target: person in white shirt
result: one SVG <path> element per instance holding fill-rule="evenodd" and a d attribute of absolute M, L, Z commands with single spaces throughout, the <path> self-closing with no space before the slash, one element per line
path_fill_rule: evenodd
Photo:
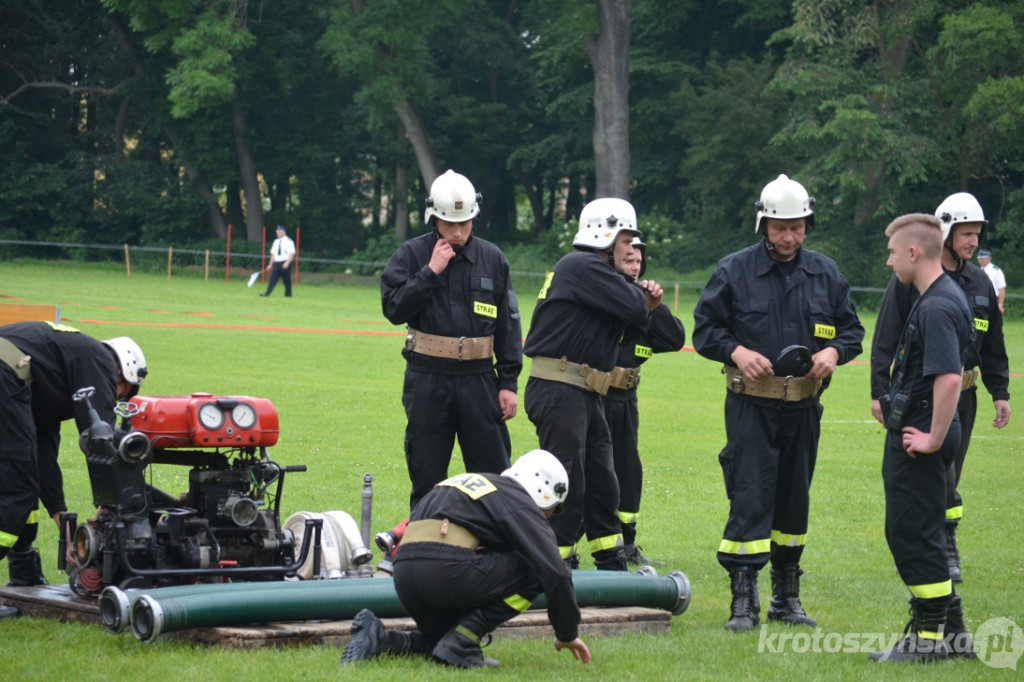
<path fill-rule="evenodd" d="M 283 280 L 286 297 L 292 297 L 291 265 L 296 255 L 296 249 L 293 240 L 287 236 L 285 226 L 278 225 L 276 229 L 277 237 L 271 246 L 271 262 L 266 268 L 271 274 L 266 291 L 259 296 L 264 297 L 270 296 L 279 280 Z"/>
<path fill-rule="evenodd" d="M 998 305 L 1000 313 L 1005 313 L 1004 304 L 1006 289 L 1006 281 L 1005 276 L 1000 267 L 992 263 L 992 255 L 990 250 L 983 249 L 978 251 L 978 258 L 979 264 L 991 281 L 997 295 Z"/>

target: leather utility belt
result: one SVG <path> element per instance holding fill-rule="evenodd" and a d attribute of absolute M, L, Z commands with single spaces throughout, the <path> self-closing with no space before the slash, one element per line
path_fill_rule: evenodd
<path fill-rule="evenodd" d="M 767 377 L 754 382 L 746 381 L 742 374 L 737 368 L 726 366 L 722 369 L 726 376 L 728 389 L 734 393 L 779 400 L 786 402 L 797 402 L 811 398 L 818 395 L 823 381 L 804 377 Z"/>
<path fill-rule="evenodd" d="M 486 359 L 490 359 L 493 354 L 493 336 L 479 337 L 448 337 L 429 334 L 418 331 L 410 327 L 407 334 L 405 345 L 407 350 L 427 356 L 465 361 Z"/>
<path fill-rule="evenodd" d="M 11 367 L 20 378 L 27 383 L 32 382 L 30 361 L 31 357 L 27 355 L 11 342 L 6 339 L 0 338 L 0 361 Z"/>
<path fill-rule="evenodd" d="M 401 540 L 401 545 L 424 542 L 431 542 L 471 549 L 476 549 L 480 544 L 479 539 L 466 528 L 450 522 L 446 519 L 430 519 L 410 522 L 407 527 Z"/>
<path fill-rule="evenodd" d="M 595 392 L 602 396 L 606 395 L 612 384 L 612 374 L 591 368 L 586 364 L 579 364 L 567 361 L 565 357 L 559 359 L 539 356 L 532 359 L 530 376 L 546 380 L 556 381 L 569 384 L 585 390 Z"/>
<path fill-rule="evenodd" d="M 962 375 L 962 382 L 961 391 L 966 391 L 976 386 L 981 371 L 977 368 L 969 370 L 965 370 Z"/>
<path fill-rule="evenodd" d="M 633 368 L 619 367 L 617 366 L 609 373 L 611 378 L 609 387 L 626 390 L 635 388 L 638 386 L 640 378 L 640 367 Z"/>

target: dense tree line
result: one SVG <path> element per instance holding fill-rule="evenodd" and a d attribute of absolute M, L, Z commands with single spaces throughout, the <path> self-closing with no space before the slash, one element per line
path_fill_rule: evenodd
<path fill-rule="evenodd" d="M 419 229 L 422 201 L 433 177 L 451 167 L 469 176 L 486 198 L 477 230 L 495 242 L 556 248 L 583 202 L 601 195 L 629 195 L 659 259 L 683 273 L 706 268 L 727 252 L 753 240 L 753 205 L 763 184 L 783 172 L 803 182 L 818 201 L 814 246 L 836 258 L 856 285 L 885 282 L 883 226 L 898 213 L 933 210 L 947 194 L 965 189 L 979 197 L 992 223 L 983 237 L 1014 284 L 1024 268 L 1024 43 L 1024 6 L 1012 0 L 792 0 L 696 0 L 670 3 L 647 0 L 335 0 L 324 2 L 242 0 L 0 0 L 0 238 L 180 246 L 224 238 L 229 223 L 236 238 L 258 241 L 263 224 L 302 227 L 304 254 L 336 258 L 381 250 Z"/>

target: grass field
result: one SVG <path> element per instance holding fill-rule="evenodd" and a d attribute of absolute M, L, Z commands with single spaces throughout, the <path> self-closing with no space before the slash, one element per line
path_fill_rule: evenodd
<path fill-rule="evenodd" d="M 487 653 L 501 660 L 500 669 L 464 672 L 444 669 L 424 660 L 383 659 L 343 672 L 338 666 L 339 649 L 318 647 L 240 652 L 162 640 L 144 646 L 129 634 L 111 635 L 100 627 L 31 619 L 0 622 L 4 679 L 77 680 L 234 680 L 242 677 L 281 680 L 354 678 L 390 680 L 406 676 L 434 680 L 483 675 L 513 680 L 560 679 L 902 679 L 956 680 L 1016 678 L 1020 673 L 963 660 L 937 666 L 876 666 L 855 648 L 878 649 L 868 635 L 893 636 L 905 626 L 907 593 L 896 573 L 883 536 L 883 502 L 880 470 L 883 430 L 869 415 L 867 355 L 840 369 L 827 394 L 804 569 L 802 601 L 819 623 L 818 644 L 807 651 L 808 638 L 781 643 L 778 637 L 798 632 L 776 624 L 740 636 L 723 631 L 730 601 L 727 576 L 714 559 L 728 507 L 716 455 L 724 443 L 721 368 L 689 351 L 658 356 L 646 365 L 641 394 L 641 452 L 646 468 L 639 541 L 647 555 L 668 562 L 660 571 L 683 570 L 694 585 L 690 610 L 675 619 L 669 636 L 635 635 L 588 639 L 595 660 L 583 667 L 565 653 L 555 655 L 550 641 L 496 640 Z M 293 298 L 258 298 L 259 284 L 248 290 L 241 272 L 230 283 L 189 274 L 172 277 L 125 273 L 108 265 L 12 262 L 0 269 L 0 302 L 61 304 L 67 322 L 99 338 L 130 334 L 144 348 L 150 371 L 143 393 L 174 396 L 196 391 L 269 397 L 280 411 L 281 439 L 270 455 L 281 464 L 306 464 L 309 472 L 288 476 L 282 512 L 346 510 L 358 520 L 363 473 L 375 475 L 374 533 L 405 517 L 408 489 L 402 447 L 404 420 L 400 397 L 404 364 L 399 354 L 404 334 L 382 318 L 375 281 L 302 279 Z M 966 511 L 959 535 L 966 579 L 961 589 L 971 630 L 999 617 L 1024 626 L 1024 504 L 1024 411 L 1000 432 L 991 427 L 992 403 L 983 399 L 961 487 Z M 84 518 L 93 511 L 87 474 L 73 428 L 66 424 L 61 458 L 70 508 Z M 67 580 L 56 571 L 56 528 L 47 523 L 38 542 L 50 582 Z M 1024 321 L 1010 320 L 1005 328 L 1012 369 L 1024 369 Z M 520 415 L 509 424 L 516 454 L 537 446 L 536 437 L 520 403 Z M 185 468 L 157 475 L 157 484 L 175 493 L 188 488 Z M 527 329 L 538 281 L 516 281 Z M 697 293 L 682 296 L 677 313 L 689 332 Z M 1011 395 L 1019 396 L 1024 385 L 1019 373 L 1011 379 Z M 764 608 L 770 592 L 766 571 L 760 583 Z M 874 313 L 861 312 L 870 340 Z"/>

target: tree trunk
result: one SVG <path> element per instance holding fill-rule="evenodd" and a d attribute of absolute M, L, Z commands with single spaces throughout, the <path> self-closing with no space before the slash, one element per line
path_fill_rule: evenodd
<path fill-rule="evenodd" d="M 255 162 L 248 148 L 246 137 L 247 120 L 245 114 L 236 103 L 233 107 L 233 133 L 240 178 L 245 200 L 246 237 L 248 241 L 259 242 L 262 236 L 263 218 L 262 202 Z"/>
<path fill-rule="evenodd" d="M 629 199 L 630 159 L 629 136 L 629 64 L 631 0 L 598 0 L 599 32 L 585 41 L 585 49 L 594 70 L 594 120 L 593 141 L 596 177 L 595 198 L 610 197 Z"/>
<path fill-rule="evenodd" d="M 406 240 L 408 236 L 409 218 L 408 193 L 408 175 L 406 165 L 402 162 L 397 162 L 395 169 L 395 181 L 391 208 L 394 219 L 394 234 L 401 240 Z"/>
<path fill-rule="evenodd" d="M 413 105 L 408 100 L 404 100 L 396 106 L 396 112 L 405 129 L 405 135 L 413 148 L 419 168 L 425 187 L 429 188 L 439 174 L 437 168 L 436 161 L 428 135 Z"/>

